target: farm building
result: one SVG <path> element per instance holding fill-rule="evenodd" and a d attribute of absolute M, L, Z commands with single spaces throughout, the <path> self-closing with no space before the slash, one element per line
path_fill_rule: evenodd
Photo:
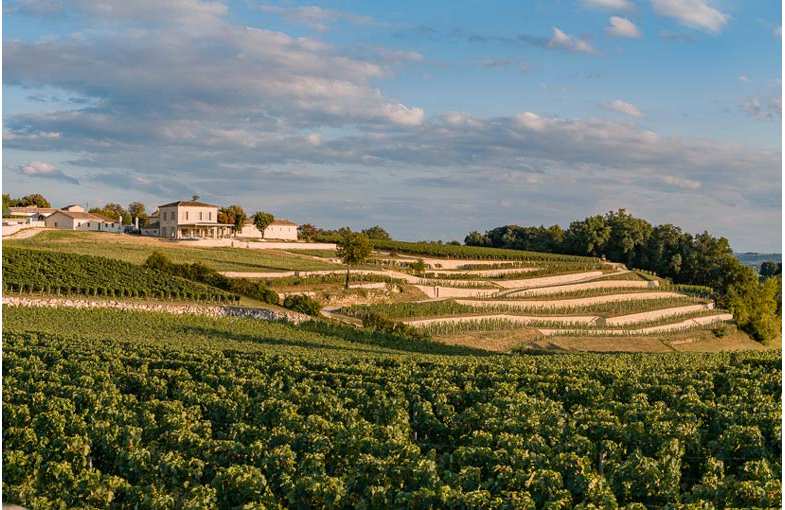
<path fill-rule="evenodd" d="M 155 210 L 148 218 L 144 226 L 140 228 L 141 235 L 146 236 L 151 236 L 156 237 L 160 236 L 160 222 L 159 211 Z"/>
<path fill-rule="evenodd" d="M 229 224 L 218 223 L 218 206 L 200 202 L 194 199 L 189 201 L 183 200 L 159 206 L 159 237 L 174 239 L 214 239 L 231 237 L 233 233 L 233 225 Z"/>
<path fill-rule="evenodd" d="M 262 234 L 251 219 L 247 219 L 237 237 L 270 239 L 281 240 L 298 240 L 297 224 L 287 220 L 274 220 L 265 230 Z"/>
<path fill-rule="evenodd" d="M 44 208 L 33 206 L 27 206 L 25 207 L 9 207 L 10 216 L 14 218 L 26 219 L 28 221 L 41 221 L 58 210 L 55 208 Z"/>
<path fill-rule="evenodd" d="M 91 213 L 72 211 L 58 210 L 45 218 L 44 222 L 46 227 L 51 228 L 74 230 L 100 231 L 113 232 L 122 232 L 122 225 L 119 220 L 115 221 Z"/>

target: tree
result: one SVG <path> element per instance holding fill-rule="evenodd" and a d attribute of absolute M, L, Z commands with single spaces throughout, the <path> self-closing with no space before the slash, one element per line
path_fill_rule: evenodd
<path fill-rule="evenodd" d="M 369 228 L 362 231 L 369 239 L 378 240 L 390 240 L 391 238 L 388 232 L 379 225 L 374 226 Z"/>
<path fill-rule="evenodd" d="M 24 207 L 34 206 L 42 208 L 47 208 L 51 207 L 49 202 L 42 194 L 35 194 L 27 195 L 18 199 L 12 200 L 9 206 L 13 206 Z"/>
<path fill-rule="evenodd" d="M 235 230 L 240 230 L 247 217 L 241 206 L 237 205 L 231 205 L 231 206 L 219 209 L 218 216 L 218 222 L 233 225 Z"/>
<path fill-rule="evenodd" d="M 11 200 L 9 194 L 2 194 L 2 216 L 5 218 L 10 216 L 10 204 Z"/>
<path fill-rule="evenodd" d="M 781 273 L 781 262 L 779 265 L 773 261 L 766 261 L 761 264 L 759 272 L 760 277 L 764 279 L 769 278 L 777 274 Z"/>
<path fill-rule="evenodd" d="M 253 214 L 253 222 L 256 227 L 263 236 L 265 230 L 274 220 L 274 216 L 269 213 L 260 211 Z"/>
<path fill-rule="evenodd" d="M 314 240 L 319 233 L 320 232 L 318 228 L 311 224 L 305 224 L 298 226 L 298 232 L 299 238 L 309 242 Z"/>
<path fill-rule="evenodd" d="M 128 212 L 131 218 L 132 223 L 135 218 L 139 218 L 139 223 L 140 227 L 145 226 L 147 221 L 148 216 L 146 212 L 144 204 L 137 202 L 133 202 L 128 205 Z"/>
<path fill-rule="evenodd" d="M 484 235 L 477 231 L 472 231 L 466 236 L 464 240 L 464 244 L 468 246 L 486 246 L 488 243 L 488 238 Z"/>
<path fill-rule="evenodd" d="M 425 271 L 427 267 L 423 260 L 419 258 L 416 262 L 412 263 L 410 267 L 411 267 L 414 272 L 419 275 L 420 275 Z"/>
<path fill-rule="evenodd" d="M 610 231 L 603 253 L 611 260 L 631 264 L 635 258 L 639 247 L 643 246 L 652 233 L 653 227 L 647 221 L 633 217 L 622 208 L 615 212 L 611 211 L 605 215 L 605 223 Z"/>
<path fill-rule="evenodd" d="M 605 247 L 611 235 L 611 229 L 607 224 L 604 217 L 599 215 L 595 215 L 587 218 L 582 221 L 576 221 L 571 223 L 569 228 L 565 234 L 565 242 L 571 252 L 577 254 L 582 255 L 599 256 L 604 254 Z"/>
<path fill-rule="evenodd" d="M 103 208 L 91 208 L 88 212 L 101 216 L 112 221 L 119 221 L 124 224 L 131 224 L 131 216 L 120 204 L 114 203 L 107 203 Z"/>
<path fill-rule="evenodd" d="M 350 267 L 362 263 L 371 254 L 372 248 L 371 242 L 367 235 L 363 233 L 354 233 L 349 229 L 341 229 L 339 232 L 340 238 L 337 244 L 337 249 L 336 253 L 343 263 L 347 265 L 345 288 L 349 288 Z"/>

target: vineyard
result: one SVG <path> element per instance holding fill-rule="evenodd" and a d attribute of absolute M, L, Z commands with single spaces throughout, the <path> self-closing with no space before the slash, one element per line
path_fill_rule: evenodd
<path fill-rule="evenodd" d="M 490 248 L 426 242 L 411 242 L 388 240 L 373 240 L 374 249 L 410 255 L 422 255 L 431 257 L 486 260 L 537 261 L 552 261 L 558 263 L 568 261 L 580 263 L 588 263 L 598 260 L 588 257 L 561 255 L 557 255 L 541 252 L 537 252 L 508 249 Z"/>
<path fill-rule="evenodd" d="M 781 496 L 781 354 L 777 352 L 726 354 L 514 356 L 489 355 L 471 350 L 318 323 L 307 323 L 302 327 L 240 319 L 212 319 L 110 311 L 4 309 L 3 446 L 3 501 L 35 508 L 477 508 L 681 508 L 779 507 Z"/>
<path fill-rule="evenodd" d="M 229 302 L 237 301 L 240 296 L 154 270 L 107 258 L 4 247 L 3 252 L 3 287 L 5 292 L 26 294 L 71 295 L 136 298 L 145 298 Z"/>

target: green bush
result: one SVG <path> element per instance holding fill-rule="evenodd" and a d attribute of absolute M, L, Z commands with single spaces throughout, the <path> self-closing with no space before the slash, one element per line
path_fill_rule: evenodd
<path fill-rule="evenodd" d="M 312 316 L 318 316 L 321 308 L 320 304 L 317 301 L 310 297 L 305 295 L 288 295 L 283 302 L 283 306 L 288 309 L 306 314 Z"/>

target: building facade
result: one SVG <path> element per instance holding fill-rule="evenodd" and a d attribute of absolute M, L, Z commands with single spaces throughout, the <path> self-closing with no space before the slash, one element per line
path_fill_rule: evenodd
<path fill-rule="evenodd" d="M 218 239 L 232 236 L 233 225 L 229 224 L 218 223 L 218 206 L 203 203 L 195 200 L 189 201 L 179 201 L 159 206 L 158 211 L 159 234 L 161 238 L 176 239 Z"/>
<path fill-rule="evenodd" d="M 115 221 L 90 213 L 58 210 L 45 218 L 44 222 L 46 227 L 62 229 L 88 231 L 100 231 L 117 233 L 122 232 L 123 228 L 119 220 Z"/>
<path fill-rule="evenodd" d="M 238 234 L 238 237 L 275 240 L 298 240 L 297 224 L 287 220 L 274 220 L 264 231 L 264 233 L 260 232 L 252 220 L 248 219 L 244 224 L 241 230 Z"/>

